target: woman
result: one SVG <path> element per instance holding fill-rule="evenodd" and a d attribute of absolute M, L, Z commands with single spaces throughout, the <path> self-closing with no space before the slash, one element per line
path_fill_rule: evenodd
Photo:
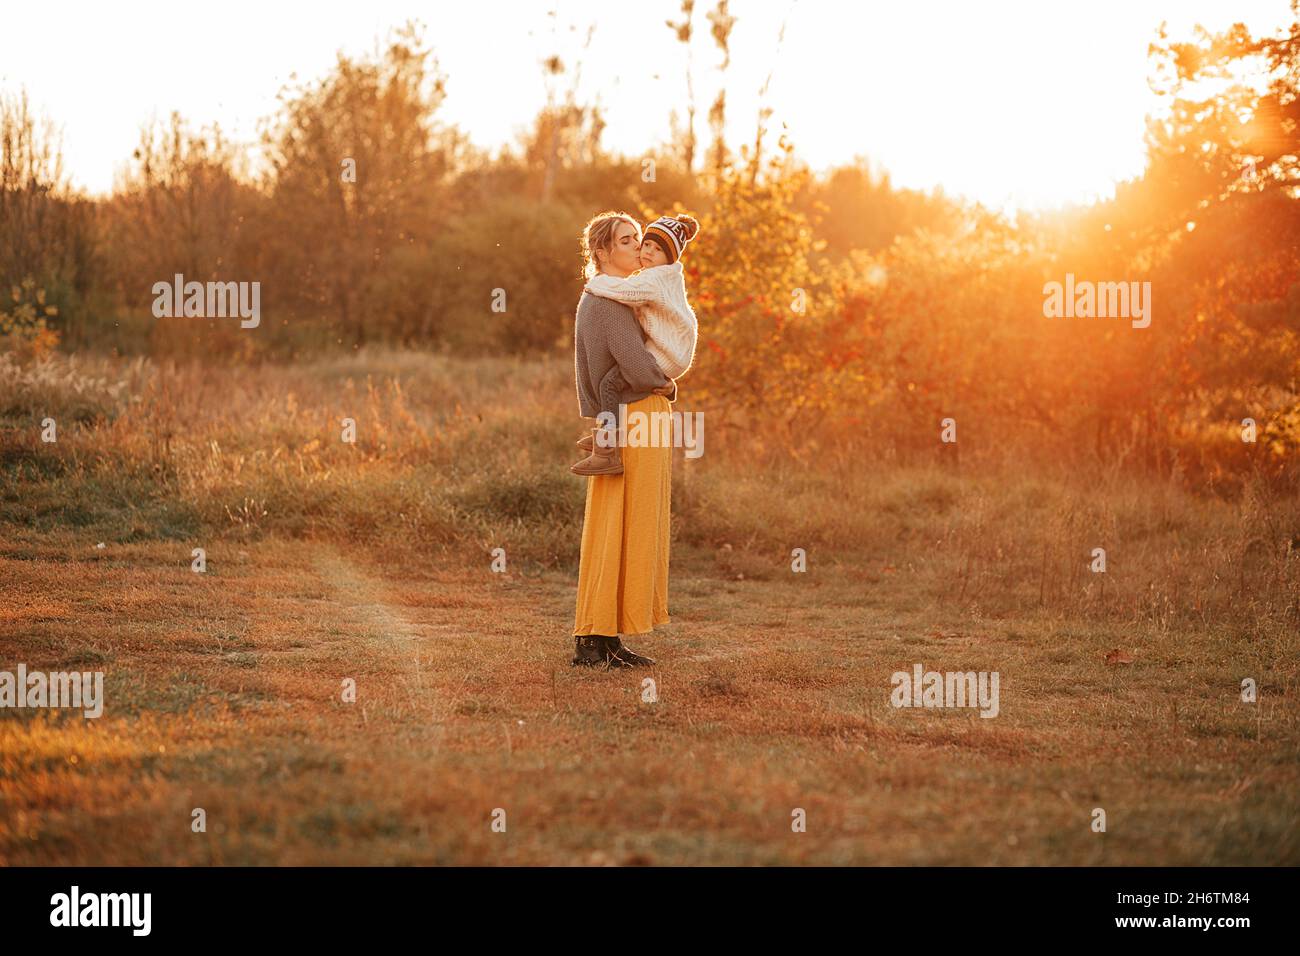
<path fill-rule="evenodd" d="M 575 665 L 638 666 L 655 663 L 623 645 L 619 635 L 644 634 L 669 620 L 667 601 L 670 505 L 671 447 L 659 445 L 623 447 L 623 474 L 588 477 L 575 618 Z M 628 385 L 621 398 L 629 417 L 634 413 L 670 412 L 669 402 L 676 400 L 676 385 L 664 375 L 645 346 L 641 327 L 628 305 L 584 292 L 578 304 L 575 325 L 575 378 L 581 414 L 594 418 L 599 408 L 599 385 L 604 374 L 616 363 Z M 639 268 L 638 253 L 642 239 L 639 223 L 626 213 L 608 212 L 595 216 L 584 229 L 582 244 L 588 278 L 597 273 L 626 278 Z"/>

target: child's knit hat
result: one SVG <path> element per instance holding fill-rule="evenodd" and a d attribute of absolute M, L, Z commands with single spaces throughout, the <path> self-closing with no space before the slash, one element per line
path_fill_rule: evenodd
<path fill-rule="evenodd" d="M 654 240 L 664 251 L 670 264 L 675 263 L 685 251 L 687 243 L 697 235 L 700 227 L 698 221 L 688 215 L 682 214 L 675 217 L 661 217 L 648 225 L 643 238 Z"/>

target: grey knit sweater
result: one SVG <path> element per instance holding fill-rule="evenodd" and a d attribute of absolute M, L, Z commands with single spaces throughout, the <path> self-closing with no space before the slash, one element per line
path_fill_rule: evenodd
<path fill-rule="evenodd" d="M 575 379 L 581 416 L 594 418 L 601 411 L 600 384 L 607 373 L 617 365 L 627 385 L 619 397 L 622 403 L 628 404 L 651 395 L 655 388 L 670 384 L 674 386 L 668 401 L 676 401 L 676 386 L 663 373 L 645 346 L 644 334 L 631 308 L 621 303 L 584 292 L 578 304 L 575 323 Z M 617 414 L 617 407 L 604 410 Z"/>

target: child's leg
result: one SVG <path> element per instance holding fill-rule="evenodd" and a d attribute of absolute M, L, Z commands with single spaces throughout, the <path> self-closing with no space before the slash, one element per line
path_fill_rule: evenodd
<path fill-rule="evenodd" d="M 627 387 L 627 382 L 616 363 L 602 378 L 599 387 L 599 396 L 601 411 L 610 413 L 617 426 L 619 409 L 621 398 Z M 601 421 L 601 426 L 607 425 L 607 421 Z"/>
<path fill-rule="evenodd" d="M 597 422 L 603 436 L 596 440 L 598 432 L 593 431 L 591 441 L 585 439 L 578 444 L 589 452 L 588 457 L 572 466 L 570 470 L 579 475 L 621 474 L 623 470 L 621 452 L 618 441 L 617 430 L 618 410 L 622 394 L 626 388 L 626 381 L 615 365 L 602 379 L 599 385 L 599 396 L 602 416 Z M 613 425 L 611 428 L 609 416 L 613 416 Z"/>

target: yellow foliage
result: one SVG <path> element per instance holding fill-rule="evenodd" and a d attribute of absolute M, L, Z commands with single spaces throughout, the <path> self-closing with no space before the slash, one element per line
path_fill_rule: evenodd
<path fill-rule="evenodd" d="M 32 278 L 28 277 L 10 290 L 14 305 L 7 310 L 0 310 L 0 350 L 13 353 L 22 358 L 39 358 L 49 354 L 57 346 L 59 339 L 58 332 L 48 327 L 46 320 L 57 315 L 57 307 L 46 304 L 45 290 L 36 286 Z"/>

